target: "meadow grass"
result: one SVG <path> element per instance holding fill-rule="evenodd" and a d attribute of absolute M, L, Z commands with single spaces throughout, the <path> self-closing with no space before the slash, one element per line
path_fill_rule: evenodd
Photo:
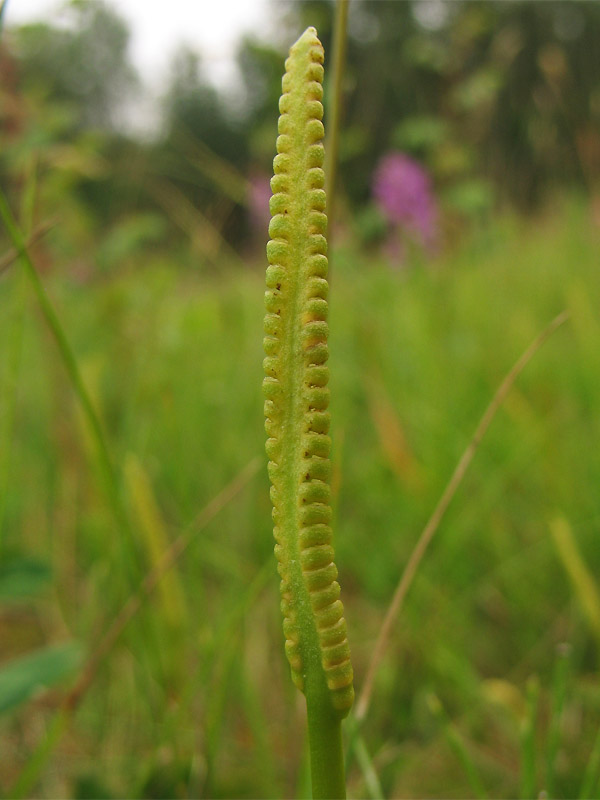
<path fill-rule="evenodd" d="M 585 204 L 575 198 L 529 224 L 507 215 L 473 236 L 452 254 L 425 266 L 399 268 L 339 237 L 331 295 L 331 367 L 336 543 L 358 690 L 388 602 L 411 549 L 500 380 L 535 335 L 564 307 L 572 321 L 552 338 L 519 379 L 484 440 L 413 584 L 376 683 L 372 706 L 362 729 L 364 747 L 349 754 L 348 795 L 423 796 L 514 796 L 551 785 L 555 796 L 577 796 L 583 779 L 597 791 L 597 752 L 588 767 L 600 721 L 597 636 L 549 525 L 559 517 L 568 521 L 577 552 L 593 577 L 598 573 L 598 427 L 598 230 L 591 226 Z M 34 303 L 27 300 L 2 536 L 3 556 L 33 555 L 52 566 L 52 578 L 40 597 L 3 606 L 0 619 L 3 660 L 69 637 L 91 645 L 128 597 L 124 575 L 149 571 L 156 560 L 156 538 L 173 539 L 226 484 L 263 450 L 260 384 L 264 264 L 182 273 L 168 262 L 141 260 L 103 280 L 82 286 L 59 269 L 44 278 L 105 432 L 114 465 L 137 460 L 138 505 L 146 494 L 150 523 L 134 528 L 140 564 L 122 564 L 123 549 L 60 358 Z M 169 583 L 147 599 L 99 670 L 77 713 L 42 773 L 35 796 L 304 796 L 309 789 L 297 739 L 304 728 L 303 712 L 282 650 L 266 473 L 260 472 L 195 539 L 175 567 L 172 604 L 165 602 Z M 48 693 L 0 719 L 3 750 L 0 784 L 15 781 L 53 716 L 61 695 Z M 11 268 L 0 284 L 2 303 L 13 289 L 19 272 Z M 11 348 L 5 316 L 0 319 L 0 352 L 3 360 Z"/>

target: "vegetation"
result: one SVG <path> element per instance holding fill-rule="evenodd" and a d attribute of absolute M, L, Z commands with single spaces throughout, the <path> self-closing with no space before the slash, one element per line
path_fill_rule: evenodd
<path fill-rule="evenodd" d="M 80 23 L 61 33 L 48 24 L 2 34 L 0 175 L 4 196 L 0 274 L 0 788 L 8 797 L 309 797 L 305 709 L 292 683 L 281 641 L 278 580 L 274 570 L 260 393 L 265 233 L 254 228 L 250 186 L 268 166 L 276 123 L 281 53 L 246 41 L 239 55 L 259 79 L 242 122 L 202 80 L 201 62 L 187 54 L 164 105 L 163 135 L 150 140 L 125 132 L 117 85 L 135 88 L 119 27 L 103 5 L 78 3 L 73 12 Z M 494 419 L 418 570 L 394 628 L 361 724 L 351 712 L 345 743 L 349 797 L 600 796 L 599 588 L 598 583 L 598 420 L 600 308 L 596 160 L 599 70 L 590 63 L 577 100 L 569 90 L 584 60 L 582 40 L 597 23 L 596 5 L 463 3 L 438 27 L 418 16 L 433 4 L 356 4 L 352 9 L 330 303 L 332 510 L 356 687 L 359 696 L 386 609 L 423 528 L 500 382 L 533 339 L 565 308 L 571 316 L 526 366 Z M 437 211 L 438 242 L 430 249 L 410 237 L 410 223 L 394 225 L 369 192 L 373 169 L 387 150 L 400 150 L 425 170 Z M 100 100 L 53 76 L 73 72 L 94 24 L 114 33 L 93 39 L 114 48 L 113 71 L 96 84 L 111 113 L 96 115 Z M 442 101 L 450 85 L 463 88 L 509 38 L 506 28 L 522 43 L 517 61 L 504 73 L 460 115 Z M 360 128 L 377 70 L 398 80 L 410 68 L 418 86 L 432 86 L 425 111 L 407 104 L 410 95 L 388 82 L 377 125 Z M 544 74 L 556 81 L 527 124 L 527 137 L 484 125 L 494 109 L 518 113 L 512 92 L 519 79 L 524 101 L 537 96 Z M 311 14 L 327 44 L 330 3 L 291 5 L 289 25 L 301 31 L 298 15 Z M 439 159 L 459 143 L 469 157 L 469 167 L 445 172 Z M 434 53 L 440 72 L 410 66 L 410 53 Z M 199 104 L 211 105 L 210 123 L 228 136 L 204 131 Z M 580 168 L 560 157 L 576 141 Z M 51 40 L 57 56 L 38 65 Z M 395 47 L 398 68 L 385 65 Z"/>

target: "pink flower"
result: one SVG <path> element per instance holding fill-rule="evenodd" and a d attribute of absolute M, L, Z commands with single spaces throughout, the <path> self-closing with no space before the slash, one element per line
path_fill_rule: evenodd
<path fill-rule="evenodd" d="M 417 237 L 422 245 L 428 248 L 434 248 L 438 233 L 437 221 L 438 215 L 429 177 L 425 169 L 417 162 L 401 152 L 390 152 L 381 158 L 373 175 L 372 192 L 378 207 L 391 225 Z"/>

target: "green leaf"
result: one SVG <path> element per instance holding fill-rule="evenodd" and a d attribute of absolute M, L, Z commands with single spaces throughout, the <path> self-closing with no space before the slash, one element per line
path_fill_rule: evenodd
<path fill-rule="evenodd" d="M 46 689 L 62 680 L 77 669 L 80 663 L 82 651 L 79 645 L 73 642 L 43 648 L 32 653 L 12 660 L 0 666 L 0 714 L 7 712 L 27 701 L 38 691 Z"/>
<path fill-rule="evenodd" d="M 0 564 L 0 602 L 5 601 L 18 600 L 31 597 L 41 592 L 49 582 L 51 578 L 51 568 L 47 563 L 39 559 L 28 557 L 16 557 Z"/>

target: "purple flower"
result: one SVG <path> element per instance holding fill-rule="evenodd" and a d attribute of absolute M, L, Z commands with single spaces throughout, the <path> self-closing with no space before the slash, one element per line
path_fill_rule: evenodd
<path fill-rule="evenodd" d="M 391 225 L 417 237 L 423 246 L 430 248 L 434 247 L 437 236 L 437 210 L 428 174 L 420 164 L 401 152 L 390 152 L 381 158 L 373 175 L 372 192 L 378 207 Z"/>

